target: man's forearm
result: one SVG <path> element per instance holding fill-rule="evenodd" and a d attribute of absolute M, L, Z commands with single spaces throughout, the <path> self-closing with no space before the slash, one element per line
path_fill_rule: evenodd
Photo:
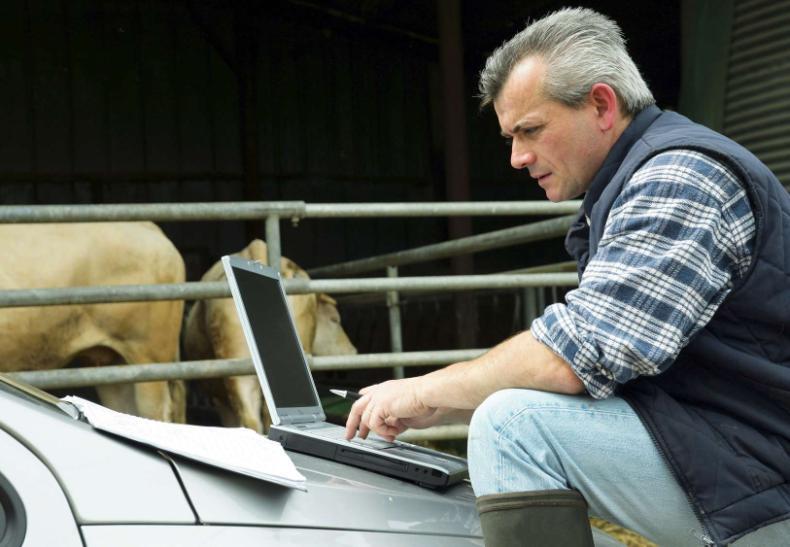
<path fill-rule="evenodd" d="M 585 388 L 569 365 L 526 331 L 507 340 L 477 359 L 452 365 L 424 376 L 388 381 L 361 389 L 363 396 L 353 404 L 346 426 L 346 438 L 351 439 L 357 432 L 364 439 L 371 430 L 390 440 L 409 427 L 421 428 L 439 424 L 460 417 L 467 421 L 472 411 L 491 394 L 505 388 L 529 388 L 564 393 L 581 393 Z"/>
<path fill-rule="evenodd" d="M 419 387 L 419 398 L 429 407 L 446 407 L 460 409 L 474 409 L 491 394 L 504 388 L 528 388 L 554 392 L 574 394 L 584 392 L 584 386 L 567 363 L 543 344 L 535 339 L 529 331 L 525 331 L 501 343 L 483 355 L 473 360 L 454 364 L 424 376 Z"/>

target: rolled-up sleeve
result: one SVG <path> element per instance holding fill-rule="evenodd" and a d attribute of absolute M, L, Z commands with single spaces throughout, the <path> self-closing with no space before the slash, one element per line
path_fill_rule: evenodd
<path fill-rule="evenodd" d="M 680 351 L 699 330 L 707 324 L 736 281 L 748 270 L 754 243 L 754 219 L 746 192 L 733 174 L 719 162 L 697 152 L 678 150 L 658 154 L 636 172 L 613 205 L 597 250 L 585 270 L 578 288 L 568 293 L 564 304 L 553 304 L 531 325 L 532 335 L 569 363 L 594 398 L 604 398 L 613 394 L 619 386 L 641 375 L 657 375 L 672 364 Z"/>

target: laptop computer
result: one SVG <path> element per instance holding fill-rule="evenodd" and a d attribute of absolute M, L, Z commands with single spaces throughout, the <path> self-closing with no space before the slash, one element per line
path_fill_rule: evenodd
<path fill-rule="evenodd" d="M 457 483 L 469 476 L 466 459 L 398 441 L 390 443 L 380 437 L 376 438 L 346 440 L 344 427 L 327 422 L 314 382 L 298 339 L 278 272 L 257 262 L 223 255 L 222 262 L 241 324 L 273 423 L 268 434 L 269 438 L 278 441 L 287 449 L 300 452 L 411 481 L 423 486 L 439 488 Z"/>

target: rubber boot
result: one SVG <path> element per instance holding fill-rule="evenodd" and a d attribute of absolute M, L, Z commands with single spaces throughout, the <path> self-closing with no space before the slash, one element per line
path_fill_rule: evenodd
<path fill-rule="evenodd" d="M 504 547 L 525 546 L 548 547 L 594 547 L 587 511 L 587 505 L 582 495 L 573 490 L 544 490 L 490 495 L 478 497 L 476 502 L 481 522 L 486 547 Z"/>

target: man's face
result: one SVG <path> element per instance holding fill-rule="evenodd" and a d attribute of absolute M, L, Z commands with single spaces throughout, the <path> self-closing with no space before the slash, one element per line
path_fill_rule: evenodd
<path fill-rule="evenodd" d="M 576 198 L 586 191 L 609 150 L 611 142 L 602 135 L 598 121 L 598 111 L 591 99 L 579 108 L 572 108 L 544 97 L 542 91 L 542 82 L 545 69 L 543 61 L 538 58 L 531 57 L 519 62 L 512 71 L 494 104 L 502 134 L 511 142 L 511 165 L 516 169 L 528 169 L 531 177 L 535 179 L 551 201 L 556 202 Z"/>

